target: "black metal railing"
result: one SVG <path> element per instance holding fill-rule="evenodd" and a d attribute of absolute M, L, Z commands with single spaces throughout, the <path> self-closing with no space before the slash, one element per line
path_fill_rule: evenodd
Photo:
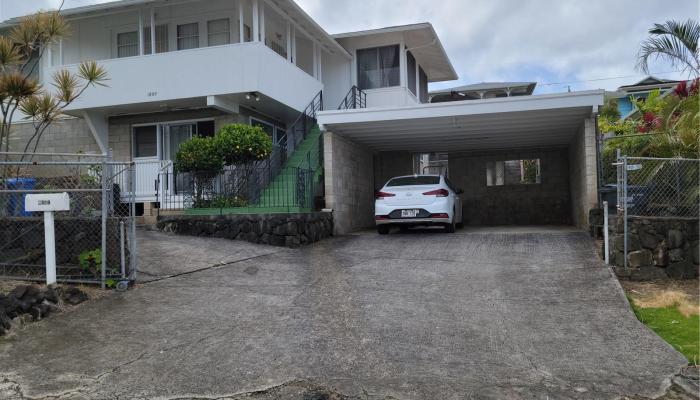
<path fill-rule="evenodd" d="M 318 112 L 323 110 L 323 93 L 319 92 L 294 122 L 289 126 L 285 140 L 285 144 L 290 153 L 305 139 L 311 130 L 316 124 L 316 117 Z M 293 147 L 289 146 L 288 142 L 290 138 L 293 140 Z"/>
<path fill-rule="evenodd" d="M 159 210 L 185 210 L 193 214 L 219 215 L 241 212 L 295 212 L 313 209 L 319 182 L 316 178 L 316 171 L 306 168 L 286 167 L 274 178 L 270 167 L 239 167 L 228 167 L 223 172 L 216 174 L 205 172 L 197 172 L 177 173 L 178 188 L 162 194 Z"/>
<path fill-rule="evenodd" d="M 366 98 L 367 96 L 365 92 L 360 89 L 356 86 L 353 86 L 349 91 L 337 109 L 339 110 L 348 109 L 357 109 L 366 108 Z"/>

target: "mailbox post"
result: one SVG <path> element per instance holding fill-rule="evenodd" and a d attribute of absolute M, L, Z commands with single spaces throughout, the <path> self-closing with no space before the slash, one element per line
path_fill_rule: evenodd
<path fill-rule="evenodd" d="M 69 211 L 70 207 L 70 201 L 68 193 L 57 193 L 55 194 L 27 194 L 25 197 L 25 210 L 29 212 L 44 212 L 45 248 L 46 272 L 46 281 L 47 285 L 56 284 L 56 261 L 55 244 L 54 211 Z"/>

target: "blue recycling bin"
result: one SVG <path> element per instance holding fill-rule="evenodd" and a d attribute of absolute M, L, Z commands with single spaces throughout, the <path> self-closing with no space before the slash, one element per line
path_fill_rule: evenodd
<path fill-rule="evenodd" d="M 33 214 L 25 210 L 25 199 L 26 193 L 10 193 L 7 205 L 7 214 L 10 216 L 30 216 Z M 13 178 L 5 180 L 8 190 L 25 190 L 29 191 L 34 189 L 36 185 L 36 178 Z"/>

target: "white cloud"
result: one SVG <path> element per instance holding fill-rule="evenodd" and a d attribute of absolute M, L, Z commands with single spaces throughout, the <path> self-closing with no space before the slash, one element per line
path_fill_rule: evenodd
<path fill-rule="evenodd" d="M 300 5 L 329 32 L 333 33 L 428 21 L 433 24 L 457 70 L 462 82 L 501 80 L 533 80 L 541 83 L 578 81 L 621 76 L 625 78 L 571 84 L 572 89 L 605 88 L 610 89 L 642 78 L 634 67 L 639 43 L 647 37 L 647 31 L 653 23 L 673 19 L 698 18 L 698 0 L 676 0 L 672 2 L 659 0 L 382 0 L 296 0 Z M 0 0 L 0 12 L 11 15 L 23 14 L 39 8 L 56 7 L 61 0 Z M 103 0 L 66 0 L 66 8 L 107 1 Z M 540 91 L 566 91 L 566 85 L 542 85 Z M 655 71 L 671 71 L 668 66 L 661 63 L 653 66 Z M 440 87 L 456 84 L 452 82 L 434 85 Z M 674 78 L 680 74 L 668 74 L 661 77 Z"/>

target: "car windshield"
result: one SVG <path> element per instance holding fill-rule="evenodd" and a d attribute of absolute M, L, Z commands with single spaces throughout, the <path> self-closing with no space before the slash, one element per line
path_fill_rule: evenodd
<path fill-rule="evenodd" d="M 435 185 L 440 183 L 440 176 L 410 176 L 408 177 L 403 177 L 395 178 L 389 181 L 387 185 L 389 187 L 403 186 L 424 185 Z"/>

